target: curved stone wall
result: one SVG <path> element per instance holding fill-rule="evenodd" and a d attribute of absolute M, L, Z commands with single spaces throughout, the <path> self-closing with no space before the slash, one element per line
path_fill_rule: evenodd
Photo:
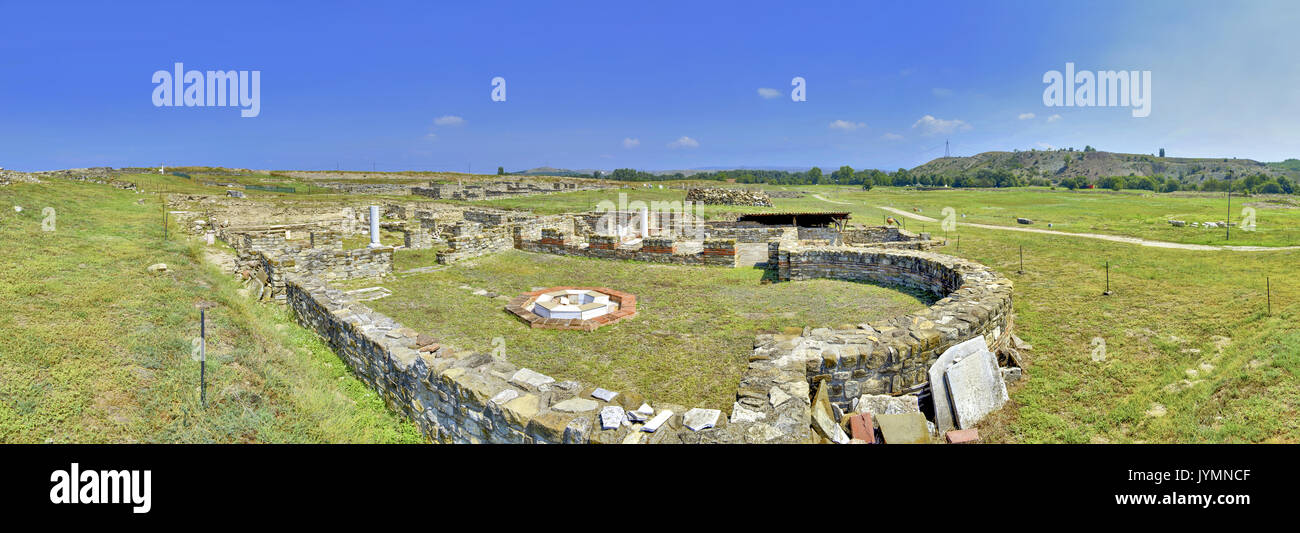
<path fill-rule="evenodd" d="M 929 366 L 949 347 L 982 334 L 993 351 L 1008 345 L 1013 325 L 1012 282 L 984 265 L 956 257 L 929 252 L 880 248 L 833 247 L 778 249 L 778 279 L 785 280 L 824 278 L 872 282 L 887 285 L 899 285 L 929 292 L 941 298 L 924 311 L 860 325 L 858 330 L 813 330 L 803 345 L 789 349 L 806 357 L 808 382 L 828 381 L 831 401 L 846 409 L 851 400 L 862 394 L 898 394 L 927 383 Z"/>

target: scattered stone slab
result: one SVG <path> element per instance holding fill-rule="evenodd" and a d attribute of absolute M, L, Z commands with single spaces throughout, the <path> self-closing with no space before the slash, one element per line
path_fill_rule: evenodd
<path fill-rule="evenodd" d="M 931 366 L 928 371 L 928 375 L 935 409 L 935 423 L 938 431 L 945 432 L 955 428 L 951 401 L 949 397 L 944 378 L 946 370 L 957 360 L 974 353 L 981 351 L 989 351 L 983 336 L 977 335 L 975 337 L 955 345 L 946 350 Z"/>
<path fill-rule="evenodd" d="M 622 425 L 626 420 L 625 412 L 621 406 L 607 406 L 602 408 L 599 415 L 600 417 L 602 429 L 607 430 L 616 429 Z"/>
<path fill-rule="evenodd" d="M 1023 377 L 1023 370 L 1018 367 L 1007 367 L 1005 368 L 1001 368 L 1001 372 L 1003 376 L 1003 380 L 1008 383 L 1014 383 L 1020 381 Z"/>
<path fill-rule="evenodd" d="M 551 384 L 555 382 L 555 379 L 526 368 L 522 368 L 515 373 L 510 380 L 510 382 L 526 387 L 539 390 L 548 389 Z"/>
<path fill-rule="evenodd" d="M 503 405 L 520 396 L 519 392 L 513 389 L 505 389 L 500 392 L 489 400 L 492 403 L 498 405 Z"/>
<path fill-rule="evenodd" d="M 812 403 L 811 410 L 812 426 L 815 432 L 826 439 L 839 444 L 847 444 L 849 437 L 837 422 L 834 416 L 828 394 L 829 385 L 827 381 L 822 381 L 819 385 L 817 394 Z"/>
<path fill-rule="evenodd" d="M 147 267 L 148 272 L 153 273 L 159 273 L 168 271 L 168 266 L 164 263 L 156 263 L 158 264 L 153 264 Z"/>
<path fill-rule="evenodd" d="M 766 418 L 766 413 L 760 411 L 748 409 L 738 402 L 734 402 L 730 422 L 734 423 L 743 422 L 754 422 Z"/>
<path fill-rule="evenodd" d="M 694 431 L 698 431 L 709 428 L 714 427 L 721 415 L 721 411 L 717 409 L 710 409 L 694 408 L 687 411 L 683 416 L 683 425 Z"/>
<path fill-rule="evenodd" d="M 1010 399 L 994 354 L 986 350 L 969 355 L 954 363 L 945 374 L 945 380 L 956 417 L 954 421 L 956 427 L 960 429 L 971 428 L 990 413 L 999 409 Z"/>
<path fill-rule="evenodd" d="M 619 393 L 611 391 L 602 388 L 598 388 L 592 393 L 592 397 L 608 402 L 612 401 Z"/>
<path fill-rule="evenodd" d="M 582 398 L 571 398 L 551 406 L 552 410 L 571 413 L 578 413 L 592 411 L 598 408 L 599 404 L 593 400 Z"/>
<path fill-rule="evenodd" d="M 898 396 L 864 394 L 859 397 L 855 409 L 855 413 L 876 414 L 899 414 L 915 412 L 921 412 L 918 397 L 910 394 Z"/>
<path fill-rule="evenodd" d="M 1033 224 L 1033 221 L 1031 219 L 1023 218 L 1017 218 L 1017 222 L 1020 224 L 1029 225 Z"/>
<path fill-rule="evenodd" d="M 875 419 L 879 425 L 883 441 L 887 444 L 926 444 L 930 442 L 930 433 L 927 426 L 925 417 L 920 413 L 906 413 L 904 414 L 886 414 L 876 415 Z"/>
<path fill-rule="evenodd" d="M 663 410 L 646 423 L 642 430 L 642 431 L 652 433 L 658 430 L 661 426 L 669 421 L 674 413 L 670 410 Z"/>
<path fill-rule="evenodd" d="M 772 407 L 776 408 L 792 398 L 793 396 L 787 393 L 777 386 L 773 386 L 769 392 L 769 401 Z"/>

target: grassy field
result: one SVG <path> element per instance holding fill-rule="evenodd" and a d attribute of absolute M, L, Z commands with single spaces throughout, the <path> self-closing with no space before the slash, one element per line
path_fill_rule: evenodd
<path fill-rule="evenodd" d="M 959 252 L 950 246 L 945 252 L 973 259 L 996 268 L 1015 282 L 1016 332 L 1035 347 L 1029 354 L 1028 380 L 1012 389 L 1012 406 L 981 427 L 981 433 L 998 442 L 1295 442 L 1300 440 L 1300 388 L 1295 377 L 1300 364 L 1300 336 L 1295 325 L 1300 305 L 1300 288 L 1293 279 L 1300 261 L 1300 251 L 1262 252 L 1206 252 L 1160 249 L 1086 239 L 967 228 Z M 1272 280 L 1272 316 L 1268 316 L 1264 277 Z M 1025 275 L 1016 274 L 1019 246 L 1025 247 Z M 1103 296 L 1106 260 L 1110 262 L 1111 296 Z"/>
<path fill-rule="evenodd" d="M 941 250 L 993 266 L 1016 282 L 1017 332 L 1036 347 L 1029 355 L 1028 380 L 1014 387 L 1011 405 L 984 424 L 980 432 L 995 442 L 1300 442 L 1300 380 L 1300 328 L 1295 327 L 1300 291 L 1294 277 L 1300 269 L 1300 251 L 1252 252 L 1212 252 L 1160 249 L 1098 240 L 963 227 L 961 221 L 1016 226 L 1014 217 L 1033 218 L 1041 229 L 1050 221 L 1060 231 L 1102 233 L 1193 244 L 1223 244 L 1223 231 L 1171 227 L 1164 220 L 1211 221 L 1227 218 L 1223 196 L 1195 194 L 1159 195 L 1134 191 L 1075 191 L 1034 189 L 914 191 L 889 187 L 865 191 L 848 187 L 792 187 L 809 193 L 800 199 L 774 199 L 775 211 L 850 211 L 856 223 L 875 224 L 887 214 L 875 206 L 890 206 L 941 219 L 943 207 L 955 208 L 962 243 Z M 1258 206 L 1264 198 L 1233 199 L 1235 223 L 1243 205 L 1256 205 L 1256 232 L 1234 230 L 1231 245 L 1300 245 L 1300 209 Z M 488 202 L 503 207 L 529 207 L 541 213 L 588 209 L 601 199 L 617 200 L 617 192 L 586 192 Z M 682 190 L 627 191 L 631 200 L 682 200 Z M 704 206 L 706 217 L 764 209 Z M 1113 295 L 1104 298 L 1105 262 L 1110 261 Z M 1272 316 L 1266 315 L 1265 277 L 1272 278 Z M 937 224 L 905 221 L 909 229 L 939 232 Z M 1018 249 L 1024 246 L 1027 273 L 1018 275 Z"/>
<path fill-rule="evenodd" d="M 313 334 L 293 324 L 284 309 L 253 303 L 239 293 L 240 285 L 201 261 L 201 247 L 175 238 L 163 242 L 158 198 L 105 186 L 57 181 L 0 187 L 0 325 L 0 442 L 420 442 L 415 426 L 388 412 L 382 401 L 351 375 L 337 357 Z M 215 302 L 208 312 L 207 408 L 199 406 L 199 364 L 191 354 L 199 329 L 196 302 Z M 43 208 L 55 209 L 54 231 L 42 231 Z M 167 263 L 169 272 L 152 276 L 145 269 L 153 263 Z"/>
<path fill-rule="evenodd" d="M 1203 222 L 1228 220 L 1227 197 L 1210 193 L 1153 194 L 1147 191 L 1057 190 L 1036 187 L 1004 189 L 962 189 L 919 191 L 893 187 L 878 187 L 866 192 L 857 187 L 810 186 L 806 187 L 766 187 L 770 190 L 798 190 L 807 193 L 803 198 L 773 198 L 774 208 L 722 206 L 700 206 L 704 218 L 717 218 L 733 213 L 776 211 L 846 211 L 852 214 L 851 224 L 881 224 L 889 213 L 877 207 L 884 206 L 910 211 L 918 207 L 921 215 L 942 220 L 944 207 L 953 207 L 958 225 L 967 222 L 1017 227 L 1016 217 L 1033 219 L 1036 227 L 1076 233 L 1099 233 L 1191 244 L 1222 244 L 1267 246 L 1300 245 L 1300 196 L 1267 196 L 1232 199 L 1232 222 L 1241 223 L 1243 207 L 1255 209 L 1255 231 L 1233 230 L 1231 241 L 1224 241 L 1225 230 L 1170 226 L 1168 219 Z M 680 189 L 630 188 L 618 190 L 577 192 L 484 201 L 471 204 L 532 210 L 543 214 L 592 210 L 602 200 L 617 202 L 620 191 L 627 194 L 628 201 L 682 201 L 686 193 Z M 909 229 L 940 232 L 939 224 L 903 219 L 903 224 Z"/>
<path fill-rule="evenodd" d="M 1019 215 L 1066 232 L 1105 233 L 1176 242 L 1220 244 L 1222 231 L 1170 227 L 1164 219 L 1221 220 L 1226 216 L 1223 197 L 1035 189 L 922 191 L 821 186 L 800 188 L 807 197 L 776 200 L 776 211 L 852 211 L 855 223 L 877 223 L 887 205 L 940 219 L 943 206 L 957 210 L 961 245 L 940 250 L 990 265 L 1015 281 L 1016 332 L 1030 343 L 1026 380 L 1012 387 L 1012 403 L 980 426 L 982 436 L 995 442 L 1300 442 L 1300 285 L 1295 282 L 1300 251 L 1214 252 L 1162 249 L 1073 237 L 990 230 L 961 225 L 962 221 L 1012 226 Z M 161 242 L 158 197 L 90 184 L 57 182 L 0 187 L 0 431 L 2 442 L 402 442 L 419 440 L 414 428 L 389 412 L 314 335 L 292 324 L 284 310 L 244 300 L 236 283 L 200 262 L 201 248 L 177 241 Z M 923 305 L 912 296 L 873 286 L 829 281 L 760 285 L 761 270 L 699 269 L 509 252 L 427 273 L 348 285 L 385 285 L 397 294 L 370 303 L 382 312 L 461 347 L 488 351 L 494 336 L 505 338 L 508 359 L 562 379 L 645 393 L 653 399 L 687 405 L 729 406 L 754 332 L 862 321 L 905 312 Z M 536 287 L 562 284 L 609 285 L 641 296 L 641 316 L 593 333 L 528 330 L 503 311 L 504 301 L 475 295 L 461 286 L 510 295 Z M 1257 232 L 1233 231 L 1232 245 L 1300 245 L 1300 209 L 1269 208 L 1257 207 Z M 540 213 L 587 210 L 620 191 L 597 191 L 475 202 L 479 205 L 528 208 Z M 190 356 L 199 299 L 218 303 L 209 316 L 209 408 L 198 407 L 197 364 Z M 397 271 L 433 264 L 435 250 L 397 252 Z M 631 200 L 681 200 L 682 190 L 626 189 Z M 143 189 L 190 192 L 174 177 L 139 179 Z M 57 231 L 41 232 L 42 207 L 56 209 Z M 708 216 L 771 209 L 707 206 Z M 170 272 L 152 277 L 144 269 L 157 261 L 169 264 Z M 1234 199 L 1234 222 L 1242 205 L 1258 205 L 1264 198 Z M 1272 315 L 1266 312 L 1265 277 L 1272 279 Z M 338 201 L 341 195 L 294 195 L 294 199 Z M 276 203 L 282 196 L 250 191 L 248 196 Z M 1025 274 L 1016 274 L 1019 247 L 1025 248 Z M 1102 297 L 1108 260 L 1113 295 Z"/>
<path fill-rule="evenodd" d="M 490 352 L 494 336 L 504 338 L 507 360 L 561 379 L 572 379 L 613 390 L 639 392 L 656 401 L 729 409 L 757 332 L 779 332 L 788 327 L 832 327 L 843 324 L 856 324 L 922 309 L 927 304 L 913 295 L 868 284 L 827 280 L 762 285 L 764 270 L 751 268 L 734 269 L 651 264 L 510 251 L 464 262 L 433 272 L 380 282 L 396 294 L 367 304 L 409 326 L 460 347 Z M 638 297 L 638 316 L 593 332 L 532 330 L 504 311 L 505 299 L 534 288 L 560 285 L 604 286 L 633 293 Z M 395 259 L 400 265 L 417 266 L 404 255 L 419 252 L 398 251 Z M 376 281 L 358 280 L 342 284 L 348 288 L 374 286 Z M 499 299 L 471 294 L 476 288 L 503 295 Z"/>

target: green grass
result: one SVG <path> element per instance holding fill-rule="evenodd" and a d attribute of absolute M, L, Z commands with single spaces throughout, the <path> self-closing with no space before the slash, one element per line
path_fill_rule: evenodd
<path fill-rule="evenodd" d="M 762 285 L 764 270 L 694 267 L 570 257 L 510 251 L 456 264 L 440 271 L 381 281 L 357 280 L 343 284 L 348 289 L 383 284 L 395 295 L 366 303 L 376 310 L 458 347 L 484 352 L 493 350 L 492 338 L 503 337 L 508 361 L 562 379 L 575 379 L 589 386 L 638 392 L 655 401 L 729 409 L 757 332 L 779 332 L 786 327 L 853 325 L 922 309 L 926 304 L 911 294 L 867 284 L 827 280 Z M 465 286 L 512 297 L 535 288 L 562 285 L 603 286 L 634 293 L 638 299 L 638 316 L 593 332 L 530 329 L 504 310 L 506 300 L 473 295 Z M 397 251 L 396 261 L 403 264 L 406 251 Z"/>
<path fill-rule="evenodd" d="M 1300 327 L 1300 286 L 1295 281 L 1300 251 L 1210 252 L 1160 249 L 1081 238 L 978 229 L 961 221 L 1014 226 L 1018 215 L 1064 231 L 1105 233 L 1176 242 L 1221 244 L 1222 231 L 1169 227 L 1164 219 L 1221 220 L 1227 215 L 1222 196 L 1052 191 L 1045 189 L 918 191 L 819 186 L 800 199 L 776 199 L 776 211 L 850 210 L 856 223 L 877 224 L 887 205 L 940 219 L 943 206 L 969 215 L 958 219 L 961 244 L 940 251 L 989 264 L 1015 281 L 1016 332 L 1031 344 L 1025 381 L 1012 387 L 1012 403 L 979 427 L 982 437 L 993 442 L 1300 442 Z M 413 427 L 389 412 L 314 335 L 292 324 L 283 309 L 248 303 L 226 277 L 198 263 L 193 245 L 160 241 L 158 198 L 97 185 L 59 182 L 0 187 L 0 411 L 0 442 L 327 442 L 419 440 Z M 396 295 L 368 303 L 404 323 L 467 349 L 490 351 L 495 335 L 506 339 L 507 357 L 517 364 L 594 386 L 642 392 L 655 401 L 714 407 L 729 407 L 754 333 L 793 326 L 853 323 L 913 310 L 922 303 L 890 289 L 831 281 L 759 285 L 760 270 L 687 268 L 511 252 L 454 265 L 428 274 L 352 283 L 348 286 L 385 285 Z M 504 301 L 470 295 L 460 284 L 511 295 L 536 287 L 564 284 L 609 285 L 641 296 L 641 316 L 594 333 L 529 330 L 503 311 Z M 1232 244 L 1300 245 L 1300 209 L 1257 209 L 1257 232 L 1233 231 Z M 595 191 L 469 203 L 549 213 L 592 209 L 599 200 L 617 201 L 618 191 Z M 210 318 L 209 409 L 198 409 L 197 364 L 189 359 L 190 339 L 197 335 L 193 303 L 201 298 L 219 303 Z M 434 250 L 397 252 L 397 271 L 433 264 Z M 681 190 L 625 190 L 631 200 L 681 200 Z M 140 181 L 147 192 L 163 188 L 184 193 L 175 176 Z M 57 209 L 57 232 L 40 232 L 41 207 Z M 706 206 L 707 216 L 767 209 Z M 293 201 L 336 202 L 340 195 L 295 195 Z M 1265 313 L 1264 276 L 1272 277 L 1272 317 Z M 1093 362 L 1094 337 L 1106 341 L 1107 358 Z M 173 271 L 154 278 L 143 270 L 164 261 Z M 249 193 L 256 199 L 282 204 L 288 195 Z M 1101 297 L 1109 259 L 1113 296 Z M 1017 250 L 1024 246 L 1026 274 L 1017 274 Z M 1154 403 L 1164 407 L 1164 416 L 1149 416 Z M 1234 222 L 1243 200 L 1234 198 Z"/>
<path fill-rule="evenodd" d="M 162 240 L 158 198 L 105 186 L 56 180 L 42 184 L 20 184 L 0 188 L 0 263 L 0 377 L 0 442 L 419 442 L 421 438 L 414 426 L 388 411 L 380 398 L 351 376 L 343 364 L 315 335 L 295 325 L 284 309 L 253 303 L 239 293 L 239 284 L 199 260 L 203 250 L 192 241 Z M 199 406 L 199 362 L 191 359 L 192 341 L 199 333 L 196 303 L 203 300 L 217 303 L 208 313 L 207 408 Z M 56 209 L 55 232 L 41 231 L 42 208 Z M 145 267 L 157 263 L 167 263 L 170 272 L 150 276 Z M 23 205 L 22 213 L 13 212 L 12 205 Z"/>
<path fill-rule="evenodd" d="M 1293 280 L 1300 252 L 1204 252 L 1160 249 L 1086 239 L 967 228 L 964 232 L 960 252 L 951 247 L 943 251 L 992 265 L 1015 282 L 1016 333 L 1035 346 L 1028 354 L 1028 380 L 1012 389 L 1012 406 L 980 428 L 982 435 L 998 442 L 1219 442 L 1298 441 L 1300 432 L 1295 421 L 1300 399 L 1295 380 L 1300 343 L 1294 324 L 1300 307 L 1300 289 Z M 1273 317 L 1266 316 L 1265 276 L 1272 278 Z M 1106 360 L 1093 362 L 1094 338 L 1105 341 Z M 1105 286 L 1104 262 L 1109 260 L 1112 296 L 1101 296 Z M 1025 247 L 1025 275 L 1016 274 L 1019 246 Z M 1147 416 L 1154 403 L 1166 409 L 1165 416 Z M 1220 352 L 1216 345 L 1217 336 L 1232 340 Z"/>

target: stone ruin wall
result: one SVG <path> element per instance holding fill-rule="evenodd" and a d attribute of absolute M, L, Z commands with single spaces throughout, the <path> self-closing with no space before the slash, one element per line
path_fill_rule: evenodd
<path fill-rule="evenodd" d="M 731 239 L 712 239 L 704 241 L 702 250 L 697 253 L 684 253 L 679 251 L 677 242 L 673 238 L 659 237 L 647 237 L 634 247 L 620 246 L 616 236 L 591 235 L 582 240 L 559 229 L 541 229 L 541 238 L 534 240 L 524 238 L 521 230 L 516 232 L 514 243 L 515 248 L 526 251 L 561 255 L 677 264 L 733 267 L 737 266 L 737 256 L 736 241 Z"/>
<path fill-rule="evenodd" d="M 943 297 L 926 311 L 862 325 L 852 330 L 813 329 L 802 335 L 758 335 L 746 369 L 739 382 L 730 417 L 720 416 L 715 427 L 694 431 L 683 424 L 684 407 L 650 402 L 657 410 L 670 409 L 676 414 L 654 434 L 636 434 L 628 427 L 602 431 L 598 414 L 607 405 L 633 410 L 644 398 L 621 394 L 608 403 L 591 397 L 594 388 L 572 381 L 560 381 L 488 356 L 441 347 L 431 353 L 416 350 L 415 332 L 327 287 L 320 278 L 291 274 L 285 278 L 286 302 L 301 323 L 319 333 L 362 380 L 379 393 L 393 410 L 410 418 L 430 440 L 451 443 L 796 443 L 812 441 L 810 405 L 814 385 L 825 383 L 835 404 L 848 412 L 850 399 L 865 393 L 899 394 L 924 383 L 929 365 L 946 347 L 981 333 L 993 348 L 1007 344 L 1011 328 L 1011 283 L 984 266 L 954 257 L 924 252 L 853 248 L 792 248 L 780 250 L 779 279 L 792 281 L 822 277 L 902 285 L 932 291 Z"/>
<path fill-rule="evenodd" d="M 630 441 L 650 443 L 795 443 L 807 441 L 811 433 L 810 396 L 801 362 L 775 361 L 768 355 L 776 336 L 759 336 L 769 342 L 756 349 L 740 385 L 748 392 L 763 391 L 761 403 L 753 393 L 732 405 L 732 418 L 720 414 L 714 427 L 695 431 L 683 425 L 685 407 L 652 402 L 657 411 L 672 410 L 675 414 L 654 433 L 637 432 L 626 426 L 602 431 L 598 413 L 609 405 L 633 411 L 646 399 L 634 394 L 618 394 L 611 403 L 591 397 L 595 389 L 573 381 L 560 381 L 482 354 L 456 351 L 441 346 L 436 352 L 419 352 L 415 346 L 416 332 L 365 306 L 346 299 L 344 293 L 310 277 L 290 276 L 286 283 L 286 303 L 303 326 L 319 333 L 356 375 L 382 397 L 391 409 L 411 419 L 429 440 L 446 443 L 617 443 Z M 770 392 L 785 400 L 774 406 L 767 396 Z"/>
<path fill-rule="evenodd" d="M 465 221 L 457 224 L 451 228 L 451 235 L 446 239 L 450 249 L 438 252 L 436 261 L 440 264 L 446 264 L 470 258 L 496 253 L 514 247 L 514 240 L 509 226 L 500 226 L 485 228 L 478 222 Z"/>
<path fill-rule="evenodd" d="M 808 359 L 807 375 L 810 382 L 828 381 L 832 402 L 847 410 L 850 401 L 862 394 L 900 394 L 927 383 L 929 366 L 949 347 L 979 335 L 984 336 L 989 348 L 995 352 L 1008 346 L 1013 329 L 1012 282 L 984 265 L 958 258 L 930 252 L 864 248 L 836 247 L 803 248 L 796 246 L 778 251 L 778 280 L 824 278 L 860 281 L 907 287 L 932 293 L 941 298 L 924 311 L 865 324 L 857 331 L 822 333 L 827 346 L 818 357 Z"/>
<path fill-rule="evenodd" d="M 882 248 L 893 243 L 916 243 L 920 237 L 895 230 L 865 229 L 897 239 L 867 247 L 802 247 L 788 240 L 772 240 L 768 246 L 781 281 L 829 278 L 901 285 L 931 292 L 942 297 L 926 311 L 865 324 L 854 330 L 813 329 L 801 335 L 758 335 L 728 417 L 726 406 L 708 406 L 723 411 L 715 427 L 695 432 L 683 424 L 684 407 L 650 402 L 657 410 L 670 409 L 676 414 L 657 432 L 633 435 L 629 428 L 601 430 L 599 408 L 615 405 L 634 410 L 642 399 L 636 394 L 606 402 L 591 397 L 592 388 L 570 381 L 559 381 L 481 354 L 441 348 L 434 352 L 416 351 L 415 332 L 325 286 L 330 279 L 382 276 L 392 272 L 392 248 L 342 250 L 338 232 L 314 231 L 306 248 L 295 247 L 280 231 L 227 233 L 228 243 L 254 259 L 276 299 L 290 306 L 300 323 L 321 335 L 361 379 L 383 396 L 389 407 L 413 420 L 429 440 L 453 443 L 611 442 L 688 443 L 791 443 L 811 440 L 811 391 L 824 382 L 834 403 L 847 412 L 857 395 L 911 393 L 928 380 L 928 367 L 946 348 L 980 334 L 994 351 L 1008 343 L 1012 326 L 1011 283 L 983 265 L 934 253 Z M 537 218 L 534 224 L 505 223 L 485 229 L 479 222 L 465 221 L 445 228 L 452 246 L 451 261 L 512 248 L 604 258 L 677 262 L 676 256 L 696 255 L 700 264 L 735 266 L 735 239 L 712 239 L 701 254 L 677 254 L 677 242 L 666 238 L 646 238 L 636 250 L 619 247 L 614 236 L 589 235 L 580 245 L 570 232 L 578 225 L 572 215 Z M 572 410 L 573 398 L 595 407 Z"/>

